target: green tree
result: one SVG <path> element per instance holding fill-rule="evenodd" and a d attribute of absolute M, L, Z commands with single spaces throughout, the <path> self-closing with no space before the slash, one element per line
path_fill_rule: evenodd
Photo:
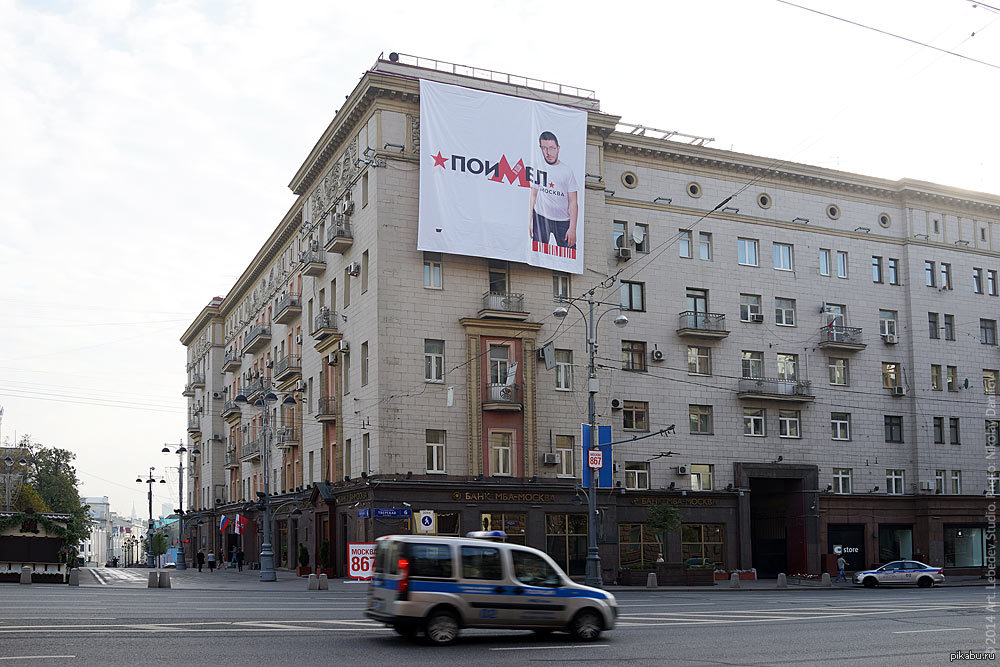
<path fill-rule="evenodd" d="M 32 488 L 51 512 L 68 514 L 73 517 L 68 526 L 67 545 L 74 546 L 89 536 L 92 523 L 89 514 L 89 505 L 82 504 L 78 490 L 79 481 L 72 463 L 76 455 L 68 450 L 44 446 L 31 440 L 30 435 L 24 435 L 18 444 L 29 452 L 29 469 L 27 475 L 26 484 Z"/>
<path fill-rule="evenodd" d="M 166 537 L 161 533 L 155 533 L 152 538 L 153 554 L 155 557 L 166 553 L 168 546 Z M 148 540 L 144 537 L 142 540 L 142 553 L 148 553 L 148 549 L 147 544 Z"/>
<path fill-rule="evenodd" d="M 26 483 L 21 487 L 16 501 L 12 503 L 12 511 L 22 511 L 31 510 L 42 513 L 50 511 L 45 501 L 35 488 Z"/>
<path fill-rule="evenodd" d="M 646 525 L 653 530 L 657 537 L 660 547 L 661 553 L 666 553 L 666 539 L 668 534 L 679 529 L 681 525 L 681 516 L 679 510 L 670 505 L 661 504 L 650 507 L 647 513 Z"/>

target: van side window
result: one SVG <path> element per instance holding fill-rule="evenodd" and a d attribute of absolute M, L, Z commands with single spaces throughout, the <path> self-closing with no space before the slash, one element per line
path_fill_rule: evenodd
<path fill-rule="evenodd" d="M 409 543 L 410 576 L 440 578 L 451 578 L 453 574 L 452 556 L 450 547 L 445 544 L 433 544 Z"/>
<path fill-rule="evenodd" d="M 462 575 L 464 579 L 503 580 L 501 561 L 499 549 L 486 547 L 472 546 L 461 546 L 462 562 Z"/>
<path fill-rule="evenodd" d="M 519 550 L 511 550 L 514 568 L 514 575 L 517 580 L 529 586 L 552 587 L 559 587 L 561 583 L 559 576 L 549 563 L 535 553 Z"/>

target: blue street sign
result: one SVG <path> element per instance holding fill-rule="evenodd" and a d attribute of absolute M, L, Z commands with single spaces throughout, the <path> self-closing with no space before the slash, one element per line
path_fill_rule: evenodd
<path fill-rule="evenodd" d="M 377 518 L 408 518 L 412 516 L 411 508 L 374 508 L 374 516 Z"/>
<path fill-rule="evenodd" d="M 360 518 L 366 518 L 364 519 L 370 518 L 370 509 L 365 508 L 367 509 L 358 509 L 357 512 L 357 517 Z"/>
<path fill-rule="evenodd" d="M 598 426 L 598 442 L 599 448 L 603 453 L 603 466 L 599 471 L 597 483 L 598 488 L 613 488 L 612 446 L 606 443 L 611 443 L 611 426 Z M 591 470 L 587 464 L 587 452 L 590 447 L 590 429 L 589 424 L 582 424 L 582 484 L 583 488 L 589 488 Z"/>
<path fill-rule="evenodd" d="M 424 515 L 426 516 L 421 517 L 421 524 L 426 527 L 430 527 L 431 526 L 433 522 L 433 518 L 428 515 Z"/>

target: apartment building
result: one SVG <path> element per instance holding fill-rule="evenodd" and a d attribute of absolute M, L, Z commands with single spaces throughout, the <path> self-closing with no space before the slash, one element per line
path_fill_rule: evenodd
<path fill-rule="evenodd" d="M 483 527 L 503 527 L 510 539 L 545 549 L 574 575 L 584 573 L 588 519 L 578 486 L 585 460 L 580 426 L 588 417 L 588 351 L 586 326 L 574 308 L 562 319 L 553 310 L 588 295 L 629 318 L 621 329 L 604 317 L 596 333 L 597 422 L 611 427 L 610 484 L 598 492 L 598 538 L 605 581 L 614 581 L 620 568 L 647 567 L 661 551 L 669 562 L 703 557 L 723 569 L 757 568 L 760 573 L 819 571 L 841 552 L 855 568 L 906 556 L 970 573 L 986 565 L 986 497 L 999 489 L 993 454 L 1000 351 L 997 343 L 1000 196 L 909 180 L 892 181 L 711 148 L 705 140 L 628 124 L 602 109 L 594 92 L 442 64 L 418 67 L 405 56 L 376 62 L 352 91 L 288 184 L 297 199 L 281 220 L 259 222 L 271 233 L 225 297 L 212 299 L 186 330 L 191 463 L 186 531 L 198 546 L 228 550 L 240 544 L 252 562 L 260 544 L 258 495 L 269 482 L 278 562 L 292 567 L 298 543 L 308 547 L 314 566 L 323 543 L 328 541 L 335 571 L 345 574 L 346 544 L 417 528 L 413 519 L 420 510 L 434 511 L 430 533 L 461 534 Z M 431 154 L 420 146 L 420 79 L 570 106 L 587 111 L 584 273 L 568 274 L 494 258 L 418 251 L 419 167 Z M 668 503 L 680 509 L 684 528 L 661 546 L 643 524 L 649 506 Z M 218 517 L 239 512 L 254 519 L 243 536 L 218 531 Z M 552 342 L 551 370 L 538 352 Z"/>

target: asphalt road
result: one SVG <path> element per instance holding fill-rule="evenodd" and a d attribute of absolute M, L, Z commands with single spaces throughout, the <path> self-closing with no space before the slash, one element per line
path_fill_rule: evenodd
<path fill-rule="evenodd" d="M 540 641 L 529 632 L 468 630 L 454 647 L 438 648 L 411 643 L 363 617 L 366 585 L 335 585 L 331 591 L 304 591 L 301 580 L 268 585 L 244 577 L 227 589 L 222 580 L 178 576 L 180 586 L 166 590 L 140 588 L 143 573 L 105 572 L 105 577 L 82 587 L 0 584 L 0 664 L 186 665 L 266 664 L 271 665 L 367 664 L 395 660 L 402 664 L 522 664 L 533 662 L 669 664 L 686 665 L 925 665 L 948 664 L 950 652 L 984 649 L 989 625 L 997 620 L 987 609 L 989 591 L 980 587 L 917 589 L 827 589 L 791 591 L 630 591 L 616 594 L 622 609 L 617 628 L 593 644 L 578 644 L 559 634 Z"/>

